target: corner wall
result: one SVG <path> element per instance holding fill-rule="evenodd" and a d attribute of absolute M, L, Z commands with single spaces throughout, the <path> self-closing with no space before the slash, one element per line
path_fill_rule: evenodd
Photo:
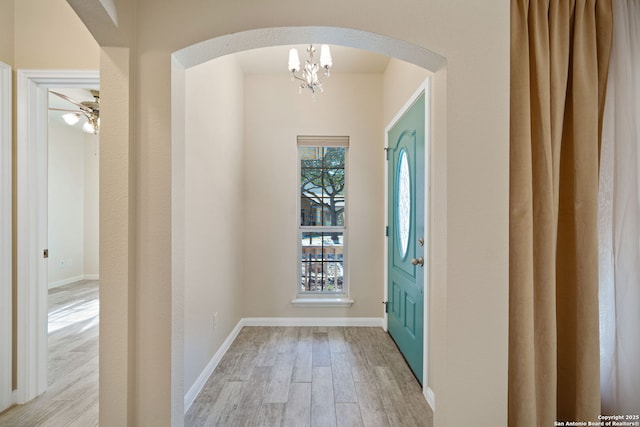
<path fill-rule="evenodd" d="M 418 88 L 432 74 L 424 68 L 393 58 L 392 58 L 387 66 L 383 75 L 383 127 L 386 127 Z"/>
<path fill-rule="evenodd" d="M 85 134 L 83 143 L 84 151 L 84 180 L 85 184 L 84 189 L 84 207 L 83 214 L 84 228 L 83 232 L 84 238 L 84 253 L 83 276 L 88 280 L 99 279 L 99 135 Z"/>
<path fill-rule="evenodd" d="M 242 72 L 233 57 L 227 56 L 186 70 L 185 79 L 186 92 L 185 98 L 185 231 L 184 344 L 185 391 L 188 391 L 241 318 L 241 305 L 245 297 L 243 293 L 243 212 L 244 208 L 243 193 L 243 87 Z"/>

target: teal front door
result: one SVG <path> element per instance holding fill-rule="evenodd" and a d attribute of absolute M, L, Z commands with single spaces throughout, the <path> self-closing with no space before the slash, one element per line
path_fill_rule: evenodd
<path fill-rule="evenodd" d="M 423 377 L 424 303 L 424 291 L 425 237 L 424 233 L 425 201 L 425 97 L 424 92 L 392 127 L 388 132 L 388 216 L 389 220 L 388 235 L 388 330 L 418 380 L 422 385 Z"/>

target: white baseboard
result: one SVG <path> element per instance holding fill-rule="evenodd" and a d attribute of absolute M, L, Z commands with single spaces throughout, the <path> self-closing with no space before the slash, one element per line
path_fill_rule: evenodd
<path fill-rule="evenodd" d="M 184 398 L 184 412 L 186 413 L 204 387 L 209 378 L 239 333 L 243 326 L 243 319 L 241 319 L 228 336 L 198 377 L 192 387 L 189 389 Z"/>
<path fill-rule="evenodd" d="M 99 280 L 99 275 L 82 275 L 71 277 L 57 281 L 48 283 L 48 289 L 50 289 L 58 287 L 63 286 L 76 282 L 84 280 Z"/>
<path fill-rule="evenodd" d="M 383 318 L 305 318 L 242 318 L 243 326 L 327 326 L 342 326 L 365 327 L 383 327 Z"/>
<path fill-rule="evenodd" d="M 242 318 L 235 327 L 198 377 L 193 385 L 186 394 L 184 400 L 184 409 L 185 415 L 193 403 L 215 369 L 241 330 L 245 326 L 342 326 L 365 327 L 383 327 L 384 318 Z"/>
<path fill-rule="evenodd" d="M 50 289 L 58 287 L 63 286 L 76 282 L 80 281 L 84 279 L 84 275 L 78 275 L 80 276 L 75 276 L 60 280 L 59 281 L 51 282 L 48 284 L 48 288 Z"/>
<path fill-rule="evenodd" d="M 433 412 L 435 412 L 435 395 L 433 391 L 430 387 L 427 386 L 423 391 L 424 396 L 426 400 L 432 411 Z"/>

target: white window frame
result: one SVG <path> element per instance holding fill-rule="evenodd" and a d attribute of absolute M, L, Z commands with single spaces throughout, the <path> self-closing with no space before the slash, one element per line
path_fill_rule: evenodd
<path fill-rule="evenodd" d="M 349 197 L 348 193 L 349 181 L 349 136 L 297 136 L 297 177 L 298 181 L 296 187 L 297 213 L 297 257 L 296 262 L 297 276 L 295 297 L 291 302 L 296 305 L 321 306 L 352 306 L 353 300 L 349 297 L 348 250 L 348 239 Z M 301 160 L 300 147 L 340 147 L 345 148 L 344 168 L 345 172 L 344 206 L 344 226 L 302 226 L 300 222 L 301 202 L 300 192 Z M 343 257 L 342 261 L 343 273 L 343 285 L 341 292 L 321 291 L 301 291 L 302 275 L 301 261 L 302 255 L 302 234 L 306 232 L 329 233 L 333 231 L 343 232 Z"/>

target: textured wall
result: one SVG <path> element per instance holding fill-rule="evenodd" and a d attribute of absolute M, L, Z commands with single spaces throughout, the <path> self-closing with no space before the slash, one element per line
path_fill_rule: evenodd
<path fill-rule="evenodd" d="M 136 347 L 133 377 L 135 396 L 126 397 L 121 388 L 101 388 L 101 400 L 123 396 L 133 405 L 134 418 L 139 425 L 167 425 L 179 407 L 171 393 L 178 374 L 172 375 L 172 333 L 181 319 L 171 319 L 174 305 L 171 277 L 171 172 L 172 168 L 171 85 L 171 54 L 178 50 L 215 37 L 258 28 L 315 25 L 352 28 L 378 33 L 432 50 L 446 58 L 446 67 L 434 70 L 434 163 L 433 197 L 437 205 L 434 252 L 437 257 L 433 287 L 436 345 L 435 365 L 436 426 L 470 424 L 493 425 L 506 423 L 508 268 L 508 178 L 509 4 L 506 0 L 452 2 L 445 0 L 392 3 L 330 0 L 309 15 L 305 3 L 288 0 L 277 2 L 216 1 L 203 3 L 195 0 L 158 2 L 147 0 L 137 3 L 136 31 L 131 72 L 116 77 L 116 82 L 132 82 L 132 98 L 118 98 L 132 108 L 136 126 L 129 141 L 137 156 L 130 166 L 135 178 L 135 219 L 132 231 L 135 241 L 135 252 L 130 259 L 135 281 L 136 300 L 128 328 L 135 328 Z M 122 357 L 122 348 L 102 347 L 101 360 Z M 119 241 L 105 246 L 111 258 L 128 249 Z M 127 197 L 130 187 L 110 187 L 112 193 Z M 108 425 L 113 415 L 104 412 L 101 423 Z M 109 221 L 120 213 L 103 210 Z M 109 158 L 116 166 L 130 159 Z"/>
<path fill-rule="evenodd" d="M 184 350 L 185 390 L 189 390 L 225 339 L 241 318 L 241 307 L 244 303 L 243 290 L 243 212 L 244 208 L 243 193 L 244 174 L 243 159 L 243 75 L 234 58 L 224 57 L 189 69 L 186 74 L 185 207 L 185 311 Z M 213 329 L 213 320 L 215 312 L 217 327 Z"/>

